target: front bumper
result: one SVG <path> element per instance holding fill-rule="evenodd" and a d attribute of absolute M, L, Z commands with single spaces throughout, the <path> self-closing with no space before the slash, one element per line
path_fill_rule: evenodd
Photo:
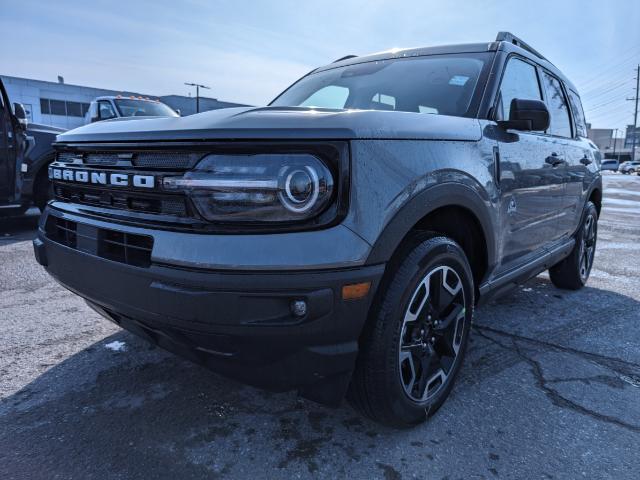
<path fill-rule="evenodd" d="M 50 215 L 76 221 L 84 230 L 99 227 L 91 219 L 65 215 L 48 208 L 34 243 L 36 258 L 59 283 L 86 300 L 96 311 L 122 327 L 166 349 L 204 365 L 222 374 L 259 387 L 277 391 L 296 389 L 305 397 L 327 404 L 337 404 L 345 393 L 358 351 L 358 341 L 373 297 L 384 270 L 384 265 L 299 271 L 292 268 L 267 271 L 245 271 L 200 269 L 155 262 L 146 267 L 133 266 L 122 262 L 101 258 L 86 238 L 75 247 L 64 245 L 49 235 L 45 226 Z M 342 286 L 371 281 L 369 293 L 359 300 L 342 300 Z M 293 316 L 290 303 L 295 300 L 306 300 L 307 312 L 303 317 Z M 111 223 L 108 228 L 125 231 L 128 227 Z M 176 251 L 187 251 L 190 245 L 182 243 Z"/>

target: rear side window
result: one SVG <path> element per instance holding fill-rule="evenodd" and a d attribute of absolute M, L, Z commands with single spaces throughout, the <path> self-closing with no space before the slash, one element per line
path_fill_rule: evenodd
<path fill-rule="evenodd" d="M 542 100 L 541 92 L 535 67 L 528 63 L 516 58 L 511 58 L 505 69 L 500 88 L 496 113 L 496 120 L 509 120 L 511 101 L 514 99 Z"/>
<path fill-rule="evenodd" d="M 543 82 L 547 96 L 547 104 L 550 114 L 550 124 L 549 133 L 552 135 L 570 138 L 572 137 L 571 124 L 568 105 L 559 80 L 547 73 L 543 71 Z"/>
<path fill-rule="evenodd" d="M 577 135 L 586 138 L 587 134 L 586 122 L 583 109 L 580 98 L 575 92 L 569 90 L 569 98 L 573 114 L 576 131 Z"/>

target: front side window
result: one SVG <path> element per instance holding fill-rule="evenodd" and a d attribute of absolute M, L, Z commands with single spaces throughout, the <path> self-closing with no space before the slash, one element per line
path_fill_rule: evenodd
<path fill-rule="evenodd" d="M 301 106 L 340 109 L 383 110 L 461 116 L 470 116 L 471 105 L 480 76 L 491 54 L 454 54 L 391 59 L 361 63 L 333 68 L 308 75 L 297 82 L 272 102 L 271 106 Z"/>
<path fill-rule="evenodd" d="M 536 69 L 533 65 L 521 60 L 517 58 L 513 58 L 509 60 L 504 72 L 500 87 L 496 112 L 496 120 L 510 120 L 510 113 L 511 103 L 513 99 L 535 100 L 542 100 L 541 92 Z"/>
<path fill-rule="evenodd" d="M 586 138 L 587 134 L 586 122 L 582 105 L 580 98 L 575 92 L 569 90 L 569 98 L 573 112 L 574 120 L 576 127 L 576 131 L 579 136 Z"/>
<path fill-rule="evenodd" d="M 550 115 L 550 124 L 549 133 L 553 135 L 568 138 L 572 137 L 571 125 L 569 111 L 566 99 L 559 80 L 547 73 L 543 71 L 543 82 L 547 97 L 547 105 Z"/>
<path fill-rule="evenodd" d="M 106 101 L 98 101 L 98 109 L 99 119 L 104 120 L 113 118 L 116 116 L 112 106 L 110 102 Z"/>

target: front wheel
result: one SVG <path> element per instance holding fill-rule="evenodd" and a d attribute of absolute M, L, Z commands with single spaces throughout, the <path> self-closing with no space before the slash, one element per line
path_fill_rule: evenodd
<path fill-rule="evenodd" d="M 583 287 L 586 283 L 589 277 L 593 264 L 595 253 L 597 237 L 597 226 L 598 214 L 595 205 L 589 201 L 586 205 L 582 221 L 575 238 L 575 245 L 570 255 L 560 262 L 549 269 L 550 279 L 555 286 L 563 289 L 576 290 Z"/>
<path fill-rule="evenodd" d="M 462 363 L 467 346 L 473 312 L 474 298 L 473 277 L 463 250 L 449 238 L 422 234 L 405 253 L 398 266 L 381 288 L 361 340 L 360 351 L 348 396 L 352 404 L 367 416 L 378 422 L 395 427 L 407 427 L 424 421 L 441 406 L 449 394 Z"/>

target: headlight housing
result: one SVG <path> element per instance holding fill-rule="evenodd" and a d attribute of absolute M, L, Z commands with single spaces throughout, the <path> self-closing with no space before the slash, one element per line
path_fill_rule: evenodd
<path fill-rule="evenodd" d="M 335 196 L 333 175 L 324 162 L 314 155 L 302 153 L 285 153 L 279 154 L 230 155 L 212 153 L 203 158 L 194 169 L 179 177 L 164 177 L 163 184 L 164 189 L 185 192 L 192 200 L 199 213 L 207 220 L 218 222 L 302 222 L 319 215 L 330 205 Z"/>

